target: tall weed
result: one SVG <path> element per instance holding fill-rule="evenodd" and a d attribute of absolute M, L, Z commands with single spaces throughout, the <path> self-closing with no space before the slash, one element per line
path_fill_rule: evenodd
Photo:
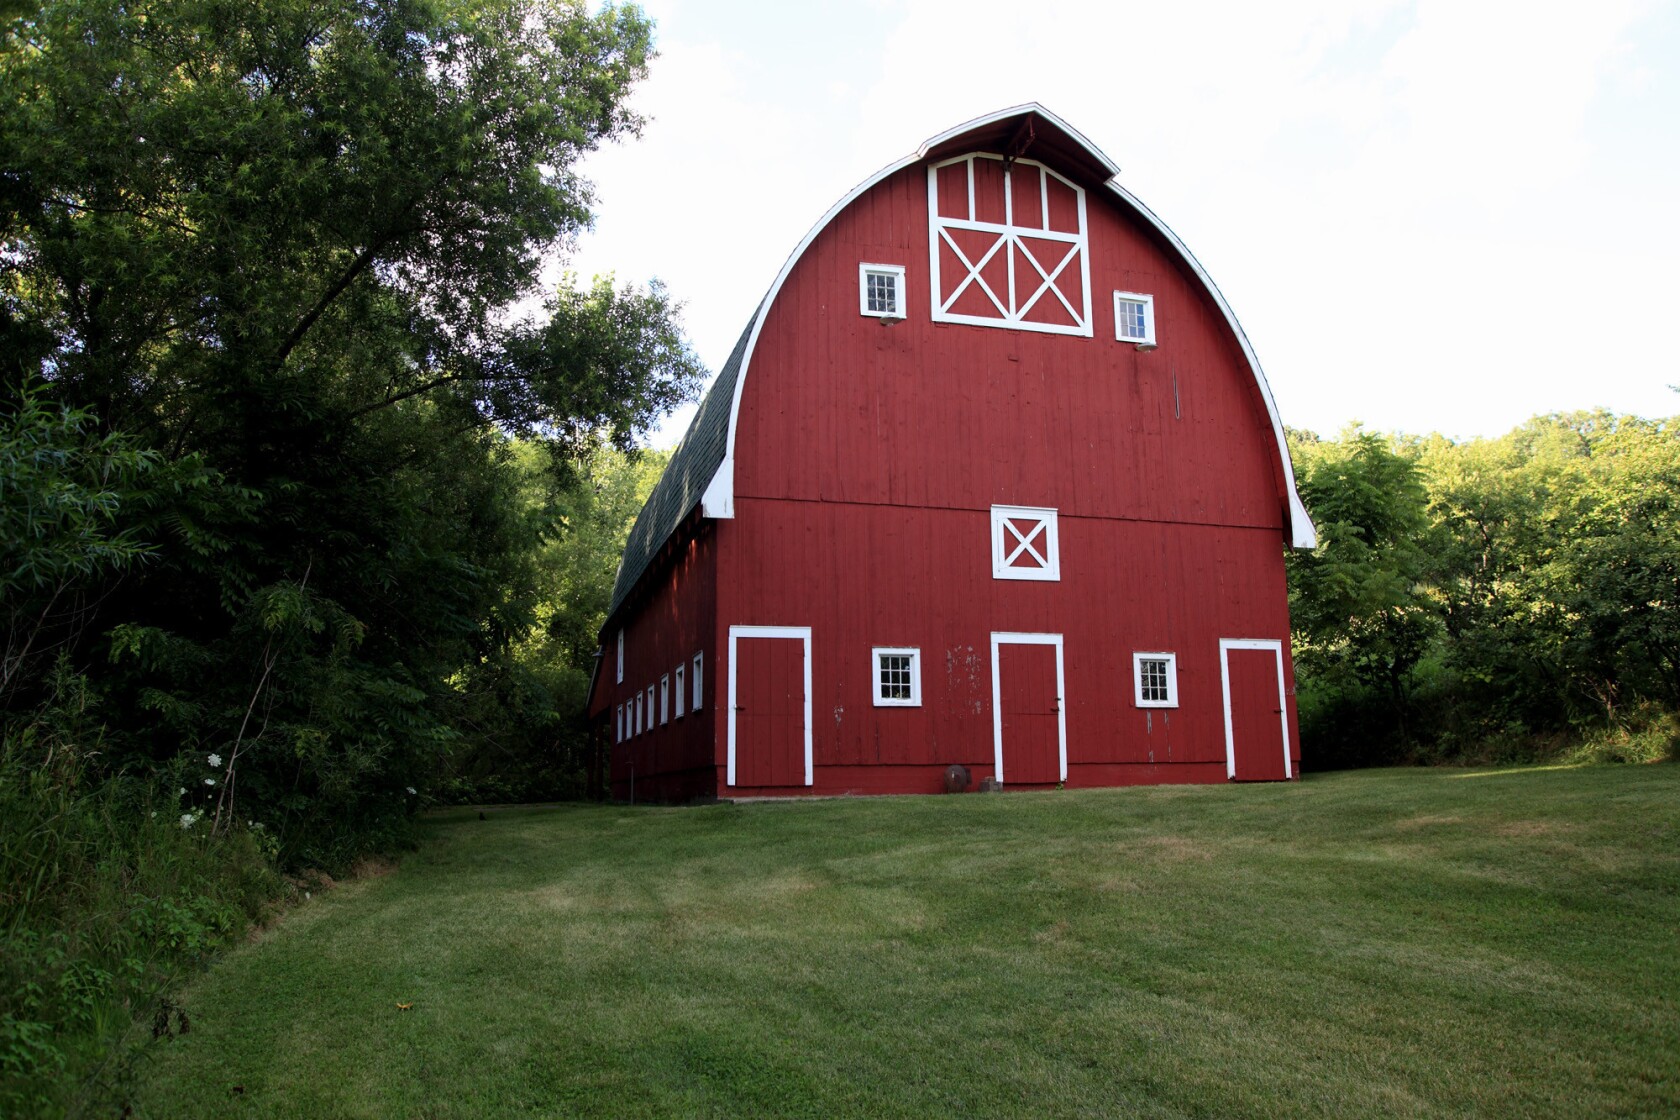
<path fill-rule="evenodd" d="M 152 777 L 100 773 L 98 752 L 38 726 L 6 732 L 0 746 L 0 1116 L 55 1116 L 94 1113 L 117 1102 L 140 1047 L 189 1028 L 166 998 L 173 982 L 208 954 L 242 935 L 286 889 L 273 863 L 273 847 L 259 830 L 235 829 L 213 837 L 202 818 L 182 813 L 177 784 Z"/>

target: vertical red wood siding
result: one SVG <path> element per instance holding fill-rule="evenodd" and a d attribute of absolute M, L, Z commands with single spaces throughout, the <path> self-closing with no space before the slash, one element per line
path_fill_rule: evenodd
<path fill-rule="evenodd" d="M 603 663 L 597 695 L 605 694 L 612 737 L 618 739 L 618 706 L 630 703 L 654 686 L 654 708 L 639 733 L 614 743 L 609 775 L 612 797 L 629 801 L 633 774 L 636 801 L 685 801 L 717 794 L 716 747 L 721 738 L 716 725 L 712 672 L 718 660 L 716 597 L 716 534 L 703 522 L 696 535 L 685 541 L 657 579 L 646 581 L 648 596 L 622 618 L 625 635 L 624 681 L 618 683 L 616 625 L 610 624 L 603 641 Z M 674 697 L 667 697 L 667 721 L 659 722 L 659 683 L 667 676 L 674 691 L 678 666 L 684 667 L 684 715 L 675 717 Z M 708 694 L 700 712 L 691 708 L 693 656 L 703 653 L 703 684 Z"/>

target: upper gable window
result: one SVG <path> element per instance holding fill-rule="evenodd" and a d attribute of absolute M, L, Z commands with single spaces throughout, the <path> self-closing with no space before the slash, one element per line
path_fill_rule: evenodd
<path fill-rule="evenodd" d="M 1135 343 L 1145 347 L 1152 347 L 1156 345 L 1155 327 L 1152 296 L 1146 294 L 1116 291 L 1114 295 L 1116 337 L 1118 341 Z"/>
<path fill-rule="evenodd" d="M 1035 160 L 1017 159 L 1011 163 L 996 154 L 975 153 L 931 165 L 928 171 L 933 320 L 1092 337 L 1092 323 L 1085 191 Z"/>
<path fill-rule="evenodd" d="M 860 313 L 867 316 L 898 319 L 905 318 L 905 270 L 903 266 L 864 263 L 860 265 Z"/>
<path fill-rule="evenodd" d="M 624 677 L 625 636 L 622 628 L 617 632 L 616 683 L 623 683 Z"/>
<path fill-rule="evenodd" d="M 1059 547 L 1056 509 L 993 505 L 991 512 L 991 541 L 994 578 L 1005 579 L 1059 581 Z"/>

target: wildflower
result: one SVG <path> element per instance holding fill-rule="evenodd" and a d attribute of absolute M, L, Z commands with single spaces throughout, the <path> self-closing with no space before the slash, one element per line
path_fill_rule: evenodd
<path fill-rule="evenodd" d="M 406 787 L 406 792 L 410 795 L 417 795 L 416 788 L 411 786 Z"/>
<path fill-rule="evenodd" d="M 221 755 L 213 753 L 208 756 L 208 764 L 212 767 L 220 767 L 222 763 Z"/>
<path fill-rule="evenodd" d="M 213 786 L 216 784 L 216 780 L 211 777 L 206 777 L 204 780 L 204 784 L 208 786 Z"/>
<path fill-rule="evenodd" d="M 179 788 L 178 792 L 178 796 L 185 796 L 188 792 L 187 788 L 183 786 Z"/>
<path fill-rule="evenodd" d="M 192 812 L 181 814 L 180 822 L 182 829 L 190 829 L 196 822 L 198 816 Z"/>

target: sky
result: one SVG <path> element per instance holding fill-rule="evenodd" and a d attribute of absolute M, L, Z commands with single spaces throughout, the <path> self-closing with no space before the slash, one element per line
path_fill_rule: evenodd
<path fill-rule="evenodd" d="M 1218 284 L 1252 342 L 1285 424 L 1331 436 L 1353 420 L 1375 430 L 1495 437 L 1535 414 L 1595 407 L 1652 417 L 1680 414 L 1674 326 L 1680 325 L 1680 1 L 1281 0 L 1265 3 L 936 0 L 646 0 L 660 54 L 632 102 L 649 119 L 641 138 L 593 152 L 580 169 L 595 184 L 597 221 L 562 264 L 582 276 L 611 271 L 623 283 L 659 278 L 684 305 L 684 323 L 699 357 L 714 373 L 792 249 L 841 195 L 938 132 L 997 109 L 1036 100 L 1078 130 L 1122 168 L 1118 181 L 1170 225 Z M 674 446 L 692 415 L 686 408 L 648 437 L 652 446 Z"/>

